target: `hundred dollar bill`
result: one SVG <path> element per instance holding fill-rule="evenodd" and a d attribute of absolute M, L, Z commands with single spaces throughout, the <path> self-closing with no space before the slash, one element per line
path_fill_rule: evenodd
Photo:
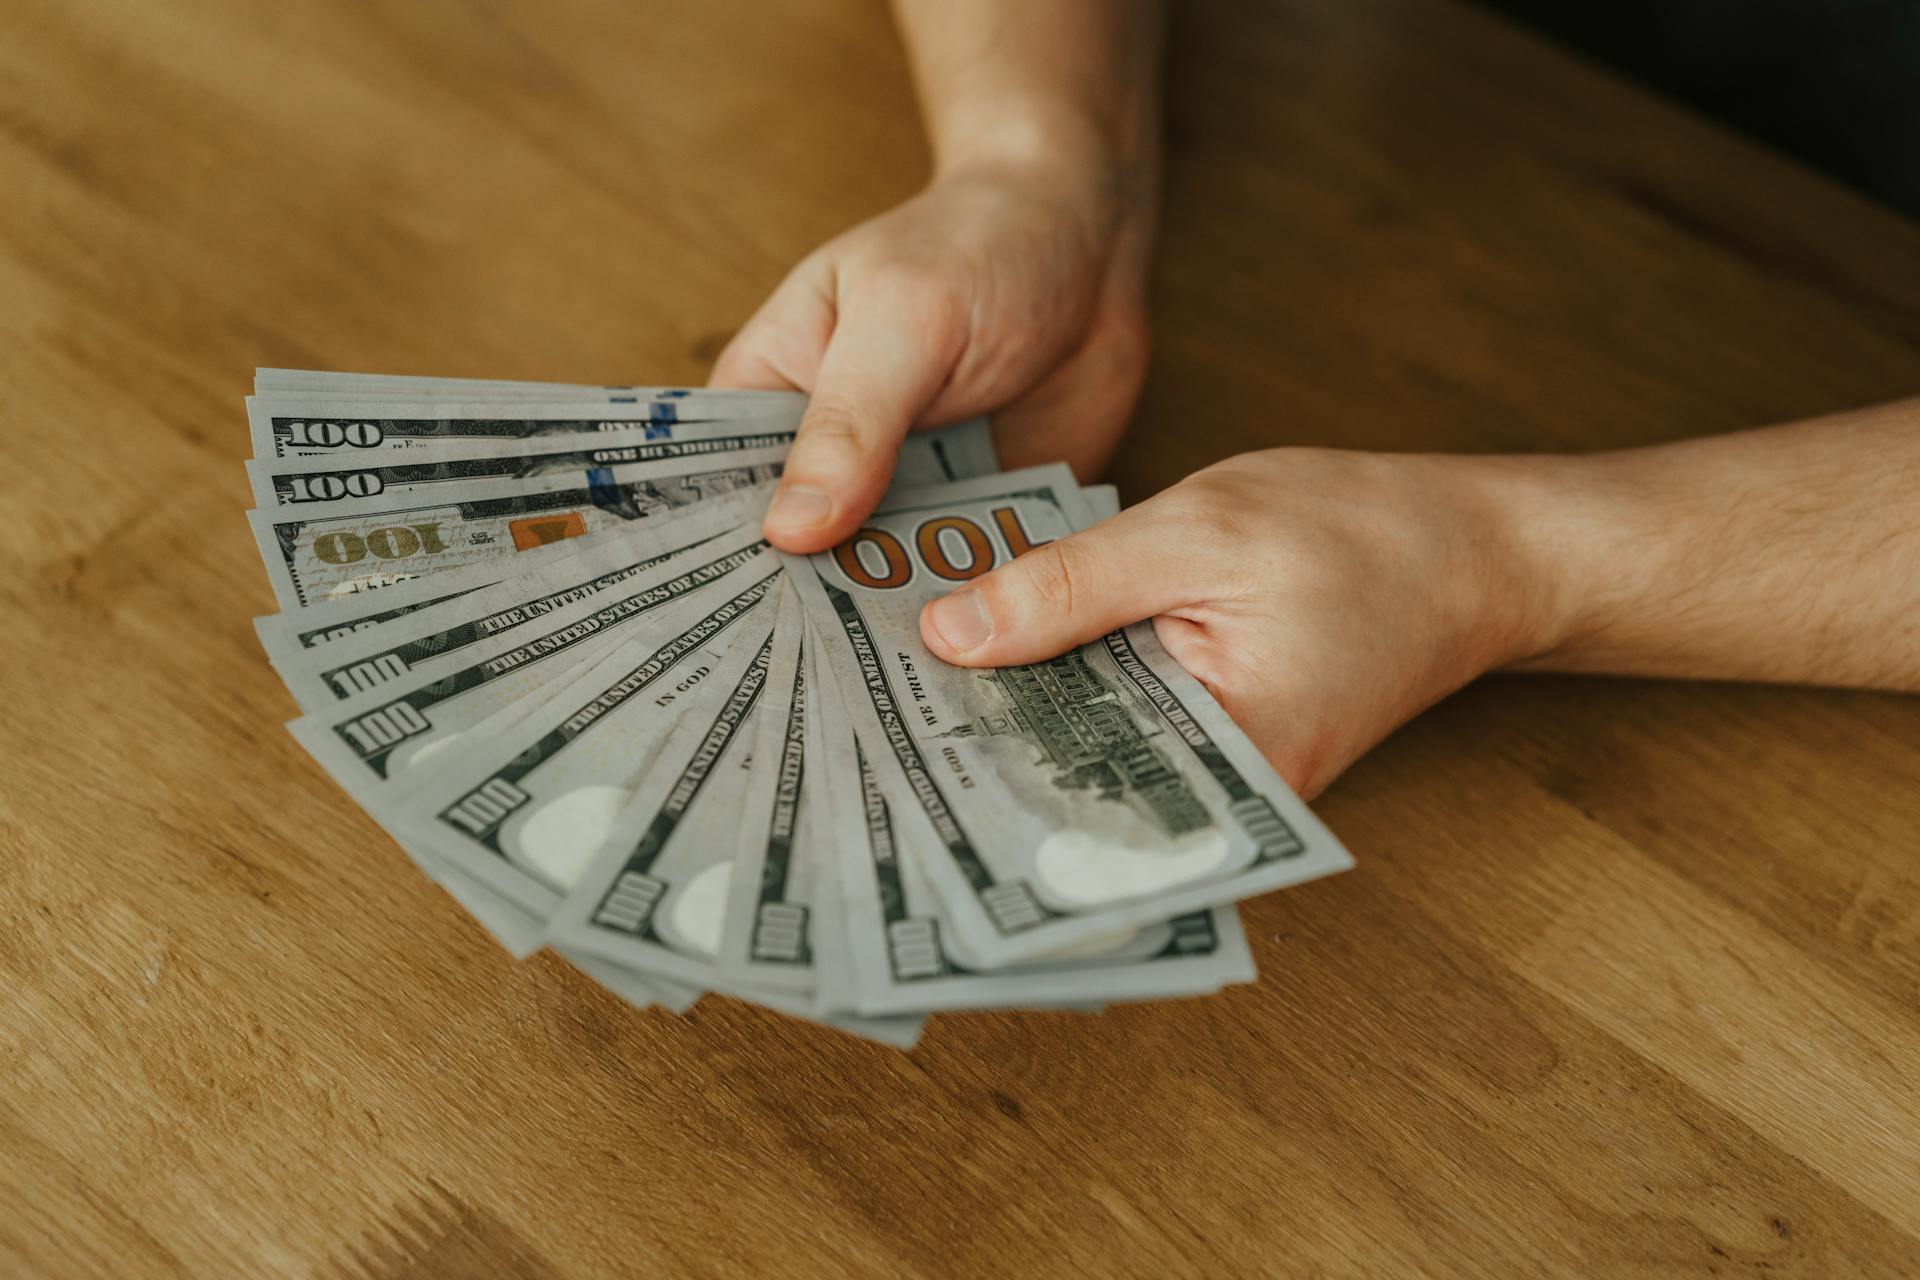
<path fill-rule="evenodd" d="M 777 465 L 756 460 L 718 469 L 699 469 L 702 464 L 683 461 L 612 468 L 588 478 L 549 476 L 519 482 L 472 485 L 472 492 L 444 495 L 437 501 L 368 512 L 324 504 L 306 508 L 250 511 L 247 515 L 281 608 L 295 611 L 315 602 L 388 587 L 397 582 L 512 556 L 520 551 L 626 523 L 658 518 L 705 501 L 769 484 L 777 475 Z"/>
<path fill-rule="evenodd" d="M 937 901 L 917 861 L 900 851 L 938 840 L 922 810 L 888 801 L 848 729 L 832 761 L 851 751 L 854 763 L 844 770 L 829 765 L 829 785 L 850 792 L 826 807 L 835 828 L 842 916 L 836 930 L 851 954 L 851 995 L 830 990 L 829 1000 L 847 1000 L 856 1012 L 871 1015 L 950 1009 L 1038 1007 L 1202 995 L 1229 983 L 1253 981 L 1254 966 L 1235 907 L 1221 906 L 1096 938 L 1014 966 L 990 969 L 965 953 L 963 943 L 946 927 Z"/>
<path fill-rule="evenodd" d="M 595 552 L 585 591 L 574 578 L 581 566 L 570 561 L 541 572 L 532 582 L 519 577 L 462 600 L 499 607 L 479 616 L 479 622 L 503 624 L 482 638 L 435 657 L 409 651 L 414 660 L 406 674 L 289 722 L 288 729 L 323 768 L 370 811 L 377 811 L 406 774 L 482 728 L 493 735 L 536 706 L 537 692 L 604 654 L 627 635 L 642 629 L 656 611 L 684 623 L 706 608 L 708 596 L 731 597 L 778 572 L 778 559 L 750 524 L 633 572 L 638 562 L 654 558 L 643 548 L 637 561 L 611 547 Z"/>
<path fill-rule="evenodd" d="M 904 848 L 926 873 L 959 948 L 983 967 L 1000 967 L 1347 868 L 1352 860 L 1199 684 L 1166 655 L 1145 622 L 1116 632 L 1043 664 L 974 672 L 940 663 L 920 643 L 918 617 L 923 604 L 1007 559 L 1068 533 L 1091 518 L 1065 468 L 1057 465 L 893 495 L 852 541 L 826 554 L 787 560 L 888 804 L 916 808 L 934 834 Z"/>
<path fill-rule="evenodd" d="M 1254 965 L 1235 907 L 1218 907 L 1080 945 L 1019 966 L 990 971 L 960 951 L 917 864 L 897 854 L 902 845 L 935 838 L 930 830 L 901 831 L 855 738 L 840 689 L 818 688 L 807 744 L 816 766 L 807 777 L 817 783 L 807 815 L 826 829 L 811 837 L 838 867 L 829 880 L 838 890 L 821 896 L 834 910 L 822 916 L 822 931 L 835 942 L 821 956 L 818 998 L 822 1006 L 872 1014 L 919 1010 L 1013 1007 L 1096 1010 L 1109 1001 L 1191 996 L 1254 979 Z M 1093 494 L 1088 502 L 1096 514 L 1118 508 L 1108 494 Z M 925 823 L 924 816 L 911 805 L 898 813 L 903 824 Z"/>
<path fill-rule="evenodd" d="M 368 633 L 491 586 L 520 573 L 535 571 L 603 546 L 620 544 L 641 535 L 632 525 L 623 523 L 599 532 L 530 548 L 507 559 L 483 560 L 458 569 L 402 581 L 373 592 L 355 593 L 316 603 L 303 609 L 253 619 L 260 643 L 277 666 L 287 662 L 297 665 L 328 661 L 317 650 L 333 646 L 378 644 Z M 685 521 L 709 522 L 719 530 L 761 519 L 765 495 L 754 489 L 682 508 L 671 521 L 644 522 L 639 529 L 675 527 Z"/>
<path fill-rule="evenodd" d="M 778 569 L 768 564 L 766 575 L 735 590 L 708 590 L 677 604 L 504 729 L 474 735 L 390 801 L 394 830 L 412 846 L 442 858 L 536 915 L 549 916 L 654 760 L 685 704 L 702 684 L 731 685 L 772 631 L 772 610 L 759 608 L 781 578 Z"/>
<path fill-rule="evenodd" d="M 414 845 L 395 829 L 383 809 L 369 806 L 368 813 L 428 878 L 438 884 L 510 954 L 521 960 L 544 945 L 545 920 L 435 855 Z M 630 1002 L 640 1006 L 658 1002 L 678 1012 L 692 1003 L 699 993 L 659 983 L 647 984 L 636 977 L 624 981 L 598 972 L 594 976 Z M 497 718 L 506 722 L 514 718 L 513 709 L 501 712 Z"/>
<path fill-rule="evenodd" d="M 341 471 L 340 460 L 318 459 L 319 468 L 287 479 L 275 479 L 277 468 L 314 468 L 316 459 L 295 459 L 282 462 L 248 460 L 245 465 L 260 508 L 335 513 L 375 511 L 457 497 L 503 486 L 530 488 L 549 482 L 567 486 L 605 484 L 615 480 L 781 462 L 790 442 L 790 432 L 731 437 L 720 450 L 708 450 L 703 441 L 668 442 L 666 448 L 638 447 L 598 450 L 573 448 L 579 438 L 561 439 L 557 451 L 548 451 L 553 441 L 513 442 L 505 450 L 493 445 L 475 446 L 477 457 L 466 457 L 461 446 L 427 447 L 388 454 L 360 467 Z"/>
<path fill-rule="evenodd" d="M 773 632 L 731 685 L 712 685 L 686 712 L 658 756 L 659 765 L 642 783 L 614 823 L 605 845 L 554 914 L 549 937 L 570 954 L 597 955 L 655 981 L 658 977 L 738 995 L 785 1013 L 816 1017 L 809 1001 L 729 983 L 713 964 L 724 926 L 727 889 L 741 828 L 738 805 L 752 784 L 753 770 L 742 761 L 755 718 L 770 711 L 779 717 L 780 692 L 768 692 L 775 666 L 790 679 L 798 658 L 800 626 L 797 605 L 777 614 Z M 870 1025 L 863 1019 L 824 1017 L 835 1026 L 896 1043 L 916 1036 L 917 1022 Z"/>
<path fill-rule="evenodd" d="M 684 1013 L 707 989 L 652 973 L 646 974 L 558 939 L 547 939 L 556 953 L 609 990 L 640 1008 L 652 1002 L 675 1013 Z M 822 1011 L 805 998 L 774 990 L 758 990 L 728 982 L 721 985 L 722 993 L 745 999 L 791 1017 L 812 1021 L 902 1049 L 913 1047 L 925 1020 L 919 1017 L 864 1018 Z M 750 772 L 750 760 L 736 763 L 735 768 Z"/>
<path fill-rule="evenodd" d="M 516 401 L 345 397 L 310 393 L 279 393 L 246 398 L 254 456 L 279 468 L 306 461 L 323 464 L 327 458 L 349 465 L 366 458 L 379 463 L 423 448 L 464 449 L 534 444 L 550 439 L 576 441 L 575 448 L 586 448 L 593 437 L 616 435 L 636 440 L 697 439 L 705 431 L 794 431 L 804 410 L 804 401 L 681 399 L 628 401 L 584 398 Z"/>
<path fill-rule="evenodd" d="M 282 608 L 295 611 L 483 561 L 497 560 L 566 539 L 765 485 L 778 472 L 771 462 L 783 449 L 743 452 L 729 468 L 694 459 L 600 467 L 577 476 L 545 475 L 518 482 L 467 482 L 432 506 L 376 500 L 377 511 L 360 511 L 360 498 L 249 513 L 249 519 Z M 993 472 L 997 464 L 986 427 L 974 423 L 910 436 L 899 453 L 894 483 L 913 486 Z M 332 610 L 326 634 L 338 634 L 359 616 L 353 606 Z M 372 613 L 398 606 L 381 603 Z"/>
<path fill-rule="evenodd" d="M 631 536 L 627 526 L 619 525 L 594 534 L 520 550 L 509 560 L 490 559 L 425 577 L 406 578 L 381 588 L 378 593 L 360 592 L 313 602 L 303 609 L 255 618 L 254 625 L 264 648 L 278 660 L 291 652 L 319 648 L 499 581 L 513 573 L 534 569 L 553 559 L 585 550 L 598 539 L 621 539 Z M 758 520 L 764 508 L 764 494 L 752 489 L 682 509 L 688 513 L 726 505 L 739 512 L 737 521 Z M 990 443 L 984 457 L 971 448 L 948 455 L 961 469 L 954 479 L 994 472 Z M 1090 496 L 1103 487 L 1110 493 L 1111 486 L 1095 486 L 1086 491 Z"/>
<path fill-rule="evenodd" d="M 500 581 L 507 575 L 507 567 L 495 561 L 483 561 L 431 578 L 405 578 L 376 593 L 359 593 L 318 601 L 301 610 L 257 616 L 253 621 L 257 637 L 269 656 L 301 649 L 316 649 Z M 572 542 L 547 544 L 526 554 L 528 560 L 540 555 L 563 554 L 572 547 Z M 613 529 L 594 536 L 605 538 L 618 537 L 625 531 Z M 453 586 L 454 578 L 461 578 L 461 585 Z"/>
<path fill-rule="evenodd" d="M 432 851 L 420 847 L 391 826 L 389 807 L 378 803 L 368 805 L 369 815 L 382 825 L 420 869 L 459 902 L 513 957 L 524 958 L 546 944 L 546 922 L 542 917 L 509 900 Z M 562 953 L 570 962 L 622 999 L 641 1008 L 656 1003 L 673 1012 L 683 1012 L 702 995 L 701 989 L 657 977 L 648 979 L 596 957 Z M 479 725 L 475 732 L 483 735 L 503 729 L 533 709 L 526 701 L 511 703 Z"/>
<path fill-rule="evenodd" d="M 546 944 L 546 919 L 505 897 L 440 856 L 409 841 L 403 832 L 396 831 L 385 808 L 369 810 L 369 816 L 389 834 L 420 871 L 446 891 L 515 959 L 525 959 Z M 655 1004 L 680 1014 L 700 998 L 701 990 L 659 978 L 649 980 L 594 957 L 570 955 L 566 958 L 611 992 L 639 1008 Z M 506 723 L 516 717 L 505 712 L 498 719 Z"/>
<path fill-rule="evenodd" d="M 740 799 L 738 850 L 733 862 L 715 966 L 722 981 L 807 996 L 815 990 L 814 959 L 819 947 L 817 905 L 832 885 L 819 874 L 829 866 L 812 840 L 820 834 L 811 826 L 812 794 L 821 784 L 815 773 L 824 763 L 818 726 L 809 715 L 811 664 L 797 597 L 792 596 L 791 615 L 777 622 L 776 638 L 795 643 L 776 646 L 771 674 L 772 689 L 760 713 L 750 756 L 756 772 Z"/>
<path fill-rule="evenodd" d="M 382 688 L 440 684 L 447 697 L 559 656 L 568 656 L 661 604 L 698 587 L 762 547 L 757 521 L 741 518 L 746 509 L 731 501 L 698 504 L 671 520 L 643 522 L 638 528 L 578 540 L 578 550 L 483 588 L 434 601 L 377 625 L 364 626 L 316 648 L 277 633 L 262 633 L 271 661 L 304 711 L 313 713 Z M 671 561 L 676 568 L 652 575 L 648 571 Z M 415 672 L 437 673 L 423 680 Z"/>
<path fill-rule="evenodd" d="M 775 664 L 791 669 L 799 643 L 797 610 L 776 615 L 771 633 L 730 684 L 711 685 L 681 711 L 679 721 L 658 754 L 658 766 L 631 795 L 600 847 L 551 919 L 549 933 L 554 942 L 613 960 L 627 968 L 713 989 L 719 976 L 714 964 L 725 920 L 726 892 L 741 834 L 740 808 L 754 780 L 747 742 L 764 703 Z"/>
<path fill-rule="evenodd" d="M 474 482 L 503 482 L 557 474 L 579 477 L 600 469 L 633 463 L 700 460 L 709 468 L 733 464 L 752 451 L 773 451 L 769 459 L 778 461 L 793 438 L 794 429 L 764 430 L 733 424 L 712 431 L 710 423 L 680 427 L 672 438 L 643 439 L 637 432 L 611 432 L 595 437 L 565 436 L 483 445 L 428 446 L 355 457 L 250 460 L 245 464 L 255 503 L 264 508 L 359 502 L 373 510 L 396 499 L 428 500 L 437 492 Z"/>
<path fill-rule="evenodd" d="M 352 510 L 357 502 L 372 510 L 394 504 L 395 499 L 424 499 L 471 482 L 523 480 L 530 477 L 572 473 L 592 477 L 606 469 L 651 462 L 704 459 L 708 467 L 780 459 L 796 434 L 797 416 L 762 421 L 740 420 L 674 425 L 589 432 L 471 443 L 428 444 L 351 456 L 255 458 L 245 464 L 256 503 L 261 508 L 326 505 L 333 510 Z M 916 434 L 904 442 L 896 466 L 897 483 L 917 486 L 992 472 L 997 465 L 985 419 L 976 419 L 932 432 Z"/>

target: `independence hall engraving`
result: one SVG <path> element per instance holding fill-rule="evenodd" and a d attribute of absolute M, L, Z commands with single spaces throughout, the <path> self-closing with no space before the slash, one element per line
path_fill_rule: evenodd
<path fill-rule="evenodd" d="M 1010 706 L 1004 712 L 990 712 L 939 737 L 1018 735 L 1038 746 L 1056 770 L 1055 785 L 1064 790 L 1091 790 L 1103 799 L 1125 803 L 1173 838 L 1212 825 L 1206 809 L 1149 736 L 1142 733 L 1120 699 L 1076 649 L 1046 663 L 981 672 L 978 677 L 996 684 Z"/>

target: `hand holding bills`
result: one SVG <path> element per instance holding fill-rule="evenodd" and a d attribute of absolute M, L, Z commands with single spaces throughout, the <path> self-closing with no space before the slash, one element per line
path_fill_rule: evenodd
<path fill-rule="evenodd" d="M 1044 663 L 984 672 L 946 666 L 921 646 L 917 618 L 924 602 L 1010 558 L 1112 512 L 1111 491 L 1081 489 L 1062 465 L 997 474 L 983 421 L 910 436 L 887 499 L 850 542 L 812 557 L 783 556 L 759 538 L 759 516 L 805 402 L 795 395 L 365 377 L 262 370 L 251 404 L 255 536 L 284 612 L 257 622 L 264 646 L 304 712 L 290 727 L 323 767 L 515 955 L 548 944 L 624 995 L 680 1007 L 713 990 L 896 1044 L 911 1044 L 925 1013 L 972 1008 L 1059 1008 L 1207 993 L 1254 976 L 1234 901 L 1347 867 L 1348 856 L 1143 622 Z"/>

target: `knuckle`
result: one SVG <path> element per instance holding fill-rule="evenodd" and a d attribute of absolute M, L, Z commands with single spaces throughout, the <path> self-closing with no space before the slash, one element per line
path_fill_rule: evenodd
<path fill-rule="evenodd" d="M 872 425 L 850 400 L 830 394 L 824 396 L 816 395 L 808 407 L 794 445 L 794 453 L 836 453 L 861 452 L 871 447 L 874 433 Z"/>
<path fill-rule="evenodd" d="M 1063 617 L 1073 617 L 1085 579 L 1085 567 L 1073 539 L 1063 539 L 1035 549 L 1016 562 L 1024 569 L 1020 577 L 1021 605 L 1028 611 Z"/>

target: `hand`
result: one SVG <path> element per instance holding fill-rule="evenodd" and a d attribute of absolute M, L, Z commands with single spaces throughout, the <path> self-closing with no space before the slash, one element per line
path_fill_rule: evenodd
<path fill-rule="evenodd" d="M 1545 648 L 1547 602 L 1520 546 L 1510 488 L 1528 460 L 1279 449 L 1231 458 L 1088 530 L 1036 549 L 928 606 L 921 616 L 922 638 L 935 655 L 964 666 L 997 666 L 1039 661 L 1148 616 L 1170 655 L 1202 682 L 1297 791 L 1311 796 L 1400 723 L 1483 672 Z"/>
<path fill-rule="evenodd" d="M 1100 469 L 1118 441 L 1143 379 L 1148 343 L 1144 293 L 1152 218 L 1151 201 L 1092 166 L 1035 159 L 979 161 L 946 172 L 917 197 L 831 241 L 801 262 L 721 354 L 711 379 L 714 386 L 802 389 L 812 396 L 766 519 L 767 537 L 785 550 L 810 553 L 833 545 L 854 531 L 884 493 L 901 439 L 910 427 L 940 425 L 992 410 L 1003 466 L 1064 459 L 1084 478 Z"/>

